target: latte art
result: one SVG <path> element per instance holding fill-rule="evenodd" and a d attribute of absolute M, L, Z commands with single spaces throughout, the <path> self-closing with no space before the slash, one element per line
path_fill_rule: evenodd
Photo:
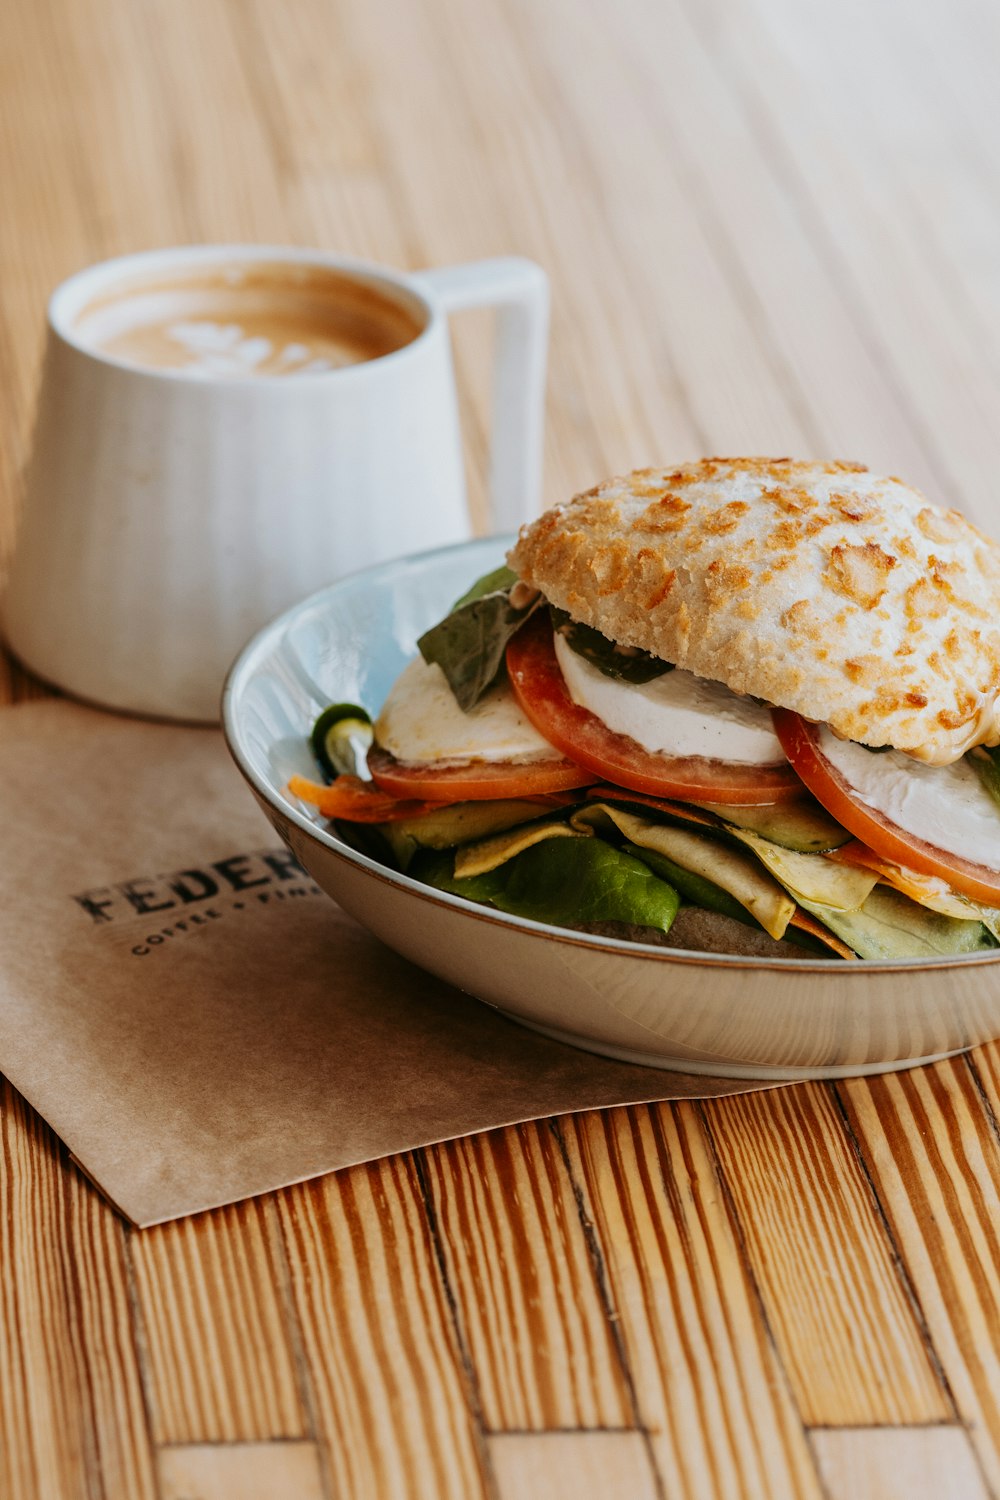
<path fill-rule="evenodd" d="M 268 336 L 238 323 L 221 323 L 206 318 L 166 324 L 156 330 L 157 339 L 175 347 L 179 366 L 195 373 L 202 372 L 207 375 L 262 375 L 314 373 L 328 371 L 342 364 L 354 362 L 340 346 L 318 353 L 320 342 L 314 335 L 293 335 L 290 342 Z M 108 351 L 123 357 L 135 356 L 139 340 L 134 332 L 105 344 Z M 139 330 L 144 352 L 148 353 L 152 331 L 148 328 Z"/>
<path fill-rule="evenodd" d="M 413 311 L 362 280 L 314 266 L 248 264 L 180 271 L 171 281 L 131 282 L 85 307 L 75 323 L 75 334 L 91 348 L 134 366 L 179 372 L 208 379 L 308 376 L 380 358 L 405 346 L 418 336 L 422 326 Z"/>

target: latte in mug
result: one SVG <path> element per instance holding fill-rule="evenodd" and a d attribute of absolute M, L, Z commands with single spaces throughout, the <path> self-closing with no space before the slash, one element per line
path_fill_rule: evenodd
<path fill-rule="evenodd" d="M 20 527 L 0 606 L 7 641 L 24 664 L 61 689 L 111 709 L 196 722 L 217 722 L 223 678 L 238 650 L 270 619 L 352 570 L 469 537 L 461 431 L 448 325 L 449 313 L 472 307 L 495 309 L 497 317 L 491 459 L 492 522 L 498 530 L 514 529 L 534 514 L 539 491 L 548 295 L 543 270 L 518 256 L 406 273 L 313 249 L 207 244 L 143 252 L 86 268 L 58 287 L 49 302 L 47 342 Z"/>
<path fill-rule="evenodd" d="M 187 267 L 170 276 L 126 281 L 85 305 L 77 316 L 73 330 L 80 341 L 94 350 L 139 368 L 176 371 L 214 379 L 307 376 L 380 358 L 412 343 L 424 327 L 412 310 L 377 288 L 326 267 L 285 263 L 249 262 Z"/>

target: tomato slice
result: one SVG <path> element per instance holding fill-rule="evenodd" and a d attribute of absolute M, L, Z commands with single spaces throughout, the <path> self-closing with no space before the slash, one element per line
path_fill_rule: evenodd
<path fill-rule="evenodd" d="M 918 873 L 942 878 L 956 890 L 987 905 L 1000 905 L 1000 873 L 927 843 L 906 831 L 880 811 L 862 802 L 839 770 L 819 750 L 818 728 L 790 710 L 772 709 L 775 730 L 789 760 L 804 783 L 831 815 L 859 840 L 884 859 Z"/>
<path fill-rule="evenodd" d="M 591 785 L 597 778 L 570 760 L 558 759 L 530 762 L 472 762 L 438 767 L 400 762 L 384 749 L 373 747 L 368 753 L 368 767 L 374 781 L 381 790 L 396 798 L 420 799 L 433 803 L 530 797 Z"/>
<path fill-rule="evenodd" d="M 633 739 L 610 730 L 595 714 L 573 702 L 567 689 L 554 650 L 551 625 L 546 614 L 539 610 L 510 641 L 506 655 L 509 678 L 522 710 L 540 733 L 562 752 L 603 779 L 631 789 L 653 795 L 736 805 L 769 805 L 802 796 L 800 780 L 788 765 L 753 766 L 702 757 L 673 757 L 648 751 Z"/>

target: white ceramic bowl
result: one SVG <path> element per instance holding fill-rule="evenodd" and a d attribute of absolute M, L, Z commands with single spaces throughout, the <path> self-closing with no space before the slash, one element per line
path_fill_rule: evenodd
<path fill-rule="evenodd" d="M 292 772 L 317 777 L 307 738 L 318 711 L 331 701 L 355 701 L 377 711 L 420 636 L 477 577 L 502 561 L 506 540 L 491 538 L 384 564 L 340 581 L 282 615 L 250 641 L 230 672 L 223 703 L 224 727 L 230 750 L 269 820 L 323 890 L 390 947 L 450 983 L 548 1035 L 620 1059 L 666 1068 L 758 1079 L 824 1078 L 889 1070 L 929 1061 L 1000 1035 L 1000 952 L 922 962 L 847 962 L 810 959 L 779 960 L 690 953 L 584 935 L 500 913 L 431 889 L 350 849 L 313 813 L 283 791 Z"/>

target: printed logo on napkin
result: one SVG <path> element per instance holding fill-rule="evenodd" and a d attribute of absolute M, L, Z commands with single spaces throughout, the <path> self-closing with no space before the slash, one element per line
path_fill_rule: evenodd
<path fill-rule="evenodd" d="M 116 937 L 126 925 L 133 957 L 148 957 L 166 943 L 254 907 L 323 895 L 321 890 L 290 851 L 283 846 L 234 855 L 198 867 L 181 869 L 170 874 L 137 877 L 75 894 L 72 898 L 95 925 L 104 930 L 114 926 Z M 147 929 L 135 942 L 137 930 Z"/>

